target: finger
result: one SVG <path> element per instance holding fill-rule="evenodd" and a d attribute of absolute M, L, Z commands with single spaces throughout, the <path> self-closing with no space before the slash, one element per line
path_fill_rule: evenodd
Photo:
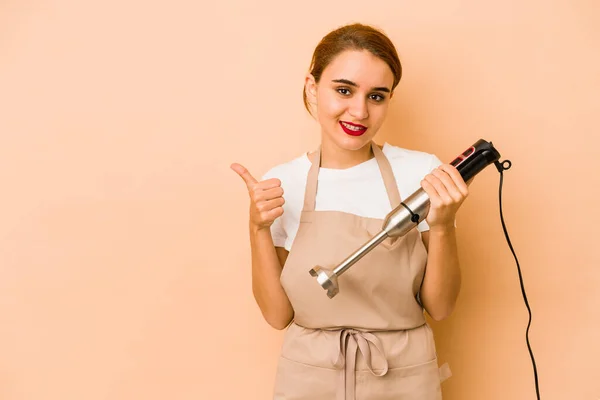
<path fill-rule="evenodd" d="M 450 175 L 440 168 L 438 167 L 431 172 L 439 179 L 440 179 L 449 195 L 455 202 L 459 202 L 463 200 L 463 195 Z"/>
<path fill-rule="evenodd" d="M 448 192 L 442 181 L 434 174 L 430 172 L 424 179 L 431 184 L 436 190 L 443 204 L 450 204 L 454 201 Z"/>
<path fill-rule="evenodd" d="M 230 166 L 232 170 L 233 170 L 243 179 L 249 189 L 250 188 L 257 183 L 257 181 L 250 173 L 245 167 L 240 164 L 236 163 L 234 163 Z"/>
<path fill-rule="evenodd" d="M 278 198 L 283 196 L 284 191 L 282 187 L 277 187 L 270 189 L 262 190 L 256 187 L 252 189 L 253 199 L 255 202 L 266 201 Z"/>
<path fill-rule="evenodd" d="M 428 196 L 432 205 L 442 204 L 442 200 L 435 187 L 425 178 L 421 181 L 421 187 L 424 189 Z"/>
<path fill-rule="evenodd" d="M 255 186 L 255 187 L 260 189 L 263 190 L 267 190 L 273 188 L 282 186 L 281 185 L 281 181 L 277 178 L 273 178 L 258 182 Z"/>
<path fill-rule="evenodd" d="M 267 220 L 273 221 L 277 218 L 283 215 L 284 211 L 283 207 L 279 206 L 272 209 L 268 211 L 264 214 Z"/>
<path fill-rule="evenodd" d="M 279 197 L 274 199 L 259 202 L 256 206 L 258 211 L 261 212 L 265 212 L 270 211 L 275 208 L 280 207 L 284 205 L 285 201 L 283 197 Z"/>
<path fill-rule="evenodd" d="M 460 173 L 456 168 L 451 165 L 447 164 L 443 164 L 438 167 L 445 172 L 451 177 L 459 191 L 460 191 L 465 198 L 468 194 L 468 187 L 472 181 L 472 179 L 467 183 L 465 182 Z"/>
<path fill-rule="evenodd" d="M 472 178 L 467 184 L 464 180 L 459 171 L 453 166 L 449 164 L 443 164 L 438 167 L 448 174 L 452 179 L 455 183 L 457 187 L 465 197 L 469 193 L 467 188 L 472 180 Z"/>

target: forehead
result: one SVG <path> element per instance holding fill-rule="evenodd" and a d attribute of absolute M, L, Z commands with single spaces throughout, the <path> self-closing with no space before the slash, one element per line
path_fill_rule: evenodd
<path fill-rule="evenodd" d="M 336 79 L 347 79 L 367 88 L 385 86 L 391 88 L 394 78 L 391 70 L 387 63 L 367 50 L 347 50 L 336 56 L 323 72 L 322 79 L 329 81 Z"/>

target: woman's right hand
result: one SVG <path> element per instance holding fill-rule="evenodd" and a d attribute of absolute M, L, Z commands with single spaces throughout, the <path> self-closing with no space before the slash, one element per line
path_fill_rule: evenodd
<path fill-rule="evenodd" d="M 258 230 L 269 228 L 276 218 L 280 217 L 283 213 L 283 205 L 285 201 L 283 197 L 283 189 L 281 186 L 281 182 L 278 178 L 273 178 L 258 182 L 243 165 L 235 163 L 230 166 L 244 181 L 247 187 L 251 201 L 250 206 L 250 224 Z"/>

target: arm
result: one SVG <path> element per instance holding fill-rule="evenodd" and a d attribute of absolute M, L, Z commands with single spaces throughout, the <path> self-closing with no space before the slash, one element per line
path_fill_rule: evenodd
<path fill-rule="evenodd" d="M 250 212 L 249 231 L 251 247 L 252 279 L 252 292 L 264 318 L 273 327 L 281 330 L 288 326 L 294 315 L 293 309 L 285 292 L 280 282 L 280 275 L 288 253 L 285 249 L 274 246 L 271 234 L 271 226 L 283 213 L 284 198 L 280 180 L 275 178 L 265 180 L 258 182 L 242 165 L 235 163 L 231 167 L 246 183 L 250 199 Z"/>
<path fill-rule="evenodd" d="M 456 212 L 468 195 L 467 185 L 456 168 L 448 164 L 443 164 L 427 175 L 421 183 L 423 189 L 427 192 L 431 202 L 427 220 L 430 230 L 422 233 L 422 239 L 428 252 L 426 270 L 420 295 L 423 306 L 434 320 L 440 321 L 448 317 L 453 311 L 460 291 L 461 281 L 461 276 L 454 223 Z"/>
<path fill-rule="evenodd" d="M 461 274 L 458 256 L 455 230 L 454 225 L 446 228 L 433 229 L 422 233 L 422 239 L 428 251 L 426 271 L 421 290 L 421 300 L 425 309 L 432 318 L 437 321 L 441 321 L 449 316 L 453 310 L 460 291 L 461 281 Z"/>
<path fill-rule="evenodd" d="M 252 257 L 252 289 L 254 297 L 258 305 L 265 320 L 273 327 L 280 330 L 286 328 L 293 318 L 294 314 L 293 309 L 279 279 L 281 274 L 282 268 L 289 252 L 283 248 L 274 246 L 269 229 L 258 229 L 251 225 L 250 230 L 250 237 Z"/>

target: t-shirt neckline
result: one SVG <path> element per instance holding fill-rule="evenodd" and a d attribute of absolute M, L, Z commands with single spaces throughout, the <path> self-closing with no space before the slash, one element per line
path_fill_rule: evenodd
<path fill-rule="evenodd" d="M 379 169 L 375 157 L 372 158 L 356 165 L 347 168 L 339 169 L 321 167 L 319 171 L 319 179 L 327 179 L 329 178 L 342 179 L 347 177 L 355 179 L 363 175 L 369 175 L 373 173 L 373 169 Z M 305 152 L 303 155 L 304 160 L 310 165 L 309 152 Z M 388 146 L 388 142 L 383 142 L 382 151 L 385 155 Z"/>

